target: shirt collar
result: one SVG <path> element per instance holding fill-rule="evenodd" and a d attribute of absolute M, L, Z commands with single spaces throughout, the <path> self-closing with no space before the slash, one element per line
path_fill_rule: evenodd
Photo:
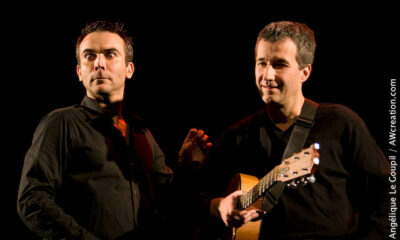
<path fill-rule="evenodd" d="M 89 110 L 88 115 L 89 118 L 92 119 L 96 118 L 105 113 L 105 112 L 95 100 L 90 98 L 87 96 L 85 96 L 82 101 L 80 105 Z"/>
<path fill-rule="evenodd" d="M 99 118 L 101 116 L 108 118 L 109 116 L 111 120 L 111 118 L 100 106 L 95 100 L 90 98 L 87 96 L 85 96 L 80 105 L 86 109 L 86 113 L 89 119 L 92 120 Z M 147 128 L 143 120 L 139 117 L 134 114 L 128 113 L 124 107 L 123 106 L 122 113 L 124 116 L 124 118 L 128 123 L 132 125 L 131 127 L 137 131 L 144 131 L 142 130 Z"/>

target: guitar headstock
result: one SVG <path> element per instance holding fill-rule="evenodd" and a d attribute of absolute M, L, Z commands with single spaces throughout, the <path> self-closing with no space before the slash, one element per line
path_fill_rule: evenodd
<path fill-rule="evenodd" d="M 318 143 L 314 143 L 308 148 L 304 149 L 300 152 L 295 154 L 288 158 L 283 160 L 281 164 L 278 167 L 277 175 L 276 177 L 277 181 L 286 182 L 292 181 L 288 186 L 296 186 L 298 183 L 305 184 L 308 182 L 315 182 L 315 179 L 313 175 L 316 169 L 319 164 L 319 153 L 318 151 L 320 147 Z"/>

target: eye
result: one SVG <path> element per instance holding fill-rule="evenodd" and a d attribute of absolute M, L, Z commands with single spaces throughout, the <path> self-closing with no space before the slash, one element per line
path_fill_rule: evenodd
<path fill-rule="evenodd" d="M 278 69 L 287 67 L 287 64 L 283 63 L 274 63 L 272 64 L 274 68 Z"/>
<path fill-rule="evenodd" d="M 106 58 L 112 58 L 116 56 L 116 53 L 114 52 L 107 52 L 105 55 Z"/>
<path fill-rule="evenodd" d="M 86 53 L 83 55 L 86 60 L 91 61 L 95 60 L 96 56 L 94 53 Z"/>
<path fill-rule="evenodd" d="M 260 67 L 264 67 L 268 64 L 265 62 L 260 62 L 262 61 L 258 62 L 257 61 L 257 66 Z"/>

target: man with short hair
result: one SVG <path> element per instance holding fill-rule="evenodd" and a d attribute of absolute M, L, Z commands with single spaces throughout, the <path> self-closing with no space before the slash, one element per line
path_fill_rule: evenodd
<path fill-rule="evenodd" d="M 151 239 L 158 234 L 155 217 L 160 199 L 156 199 L 158 187 L 172 182 L 174 172 L 165 164 L 165 156 L 143 121 L 123 107 L 123 102 L 126 79 L 130 79 L 134 72 L 132 43 L 122 23 L 97 21 L 88 24 L 83 30 L 76 43 L 77 74 L 86 90 L 86 95 L 81 104 L 55 110 L 45 116 L 41 121 L 34 134 L 32 144 L 26 155 L 20 182 L 17 207 L 19 215 L 28 228 L 45 239 Z M 179 162 L 186 166 L 193 165 L 199 152 L 206 154 L 211 145 L 202 130 L 191 129 L 179 153 Z"/>
<path fill-rule="evenodd" d="M 387 236 L 388 222 L 386 218 L 388 211 L 388 184 L 389 166 L 387 161 L 359 116 L 345 106 L 334 104 L 319 104 L 308 136 L 305 141 L 304 148 L 316 142 L 320 144 L 320 164 L 315 174 L 316 182 L 292 189 L 285 187 L 276 204 L 265 216 L 259 216 L 260 211 L 251 208 L 243 210 L 237 209 L 237 203 L 244 192 L 239 190 L 227 195 L 222 194 L 227 188 L 230 180 L 235 173 L 243 173 L 261 178 L 281 162 L 283 156 L 296 122 L 307 100 L 303 95 L 302 87 L 309 77 L 311 72 L 315 48 L 314 32 L 303 23 L 283 21 L 270 23 L 262 29 L 258 36 L 255 51 L 255 82 L 265 106 L 258 112 L 244 119 L 231 127 L 225 132 L 216 148 L 205 163 L 203 169 L 206 178 L 201 181 L 202 203 L 206 210 L 212 218 L 207 218 L 208 222 L 217 218 L 226 226 L 239 228 L 250 221 L 262 218 L 260 239 L 383 239 Z M 205 239 L 213 239 L 209 234 Z"/>

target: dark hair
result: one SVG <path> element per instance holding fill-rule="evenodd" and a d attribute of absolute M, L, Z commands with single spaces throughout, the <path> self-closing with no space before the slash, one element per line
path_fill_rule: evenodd
<path fill-rule="evenodd" d="M 80 63 L 79 52 L 79 48 L 81 43 L 86 36 L 91 33 L 96 32 L 101 32 L 106 31 L 118 34 L 124 41 L 125 43 L 126 56 L 125 59 L 126 63 L 131 62 L 133 58 L 133 52 L 132 39 L 128 34 L 125 28 L 124 23 L 120 22 L 110 22 L 102 20 L 98 20 L 100 21 L 96 21 L 88 23 L 85 27 L 81 29 L 81 34 L 78 38 L 76 42 L 76 57 L 78 64 Z"/>
<path fill-rule="evenodd" d="M 256 44 L 256 51 L 259 41 L 262 40 L 273 42 L 284 40 L 285 38 L 289 38 L 296 44 L 297 48 L 296 60 L 298 64 L 300 69 L 304 68 L 307 64 L 311 64 L 313 63 L 316 44 L 313 30 L 312 30 L 306 25 L 302 23 L 293 22 L 289 21 L 282 21 L 278 22 L 273 22 L 267 25 L 259 32 Z"/>

